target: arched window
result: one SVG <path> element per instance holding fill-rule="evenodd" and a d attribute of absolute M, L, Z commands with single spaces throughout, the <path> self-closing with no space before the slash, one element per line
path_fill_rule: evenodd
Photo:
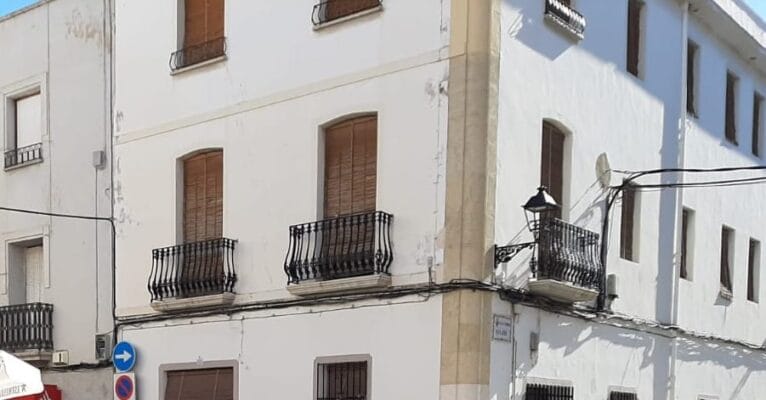
<path fill-rule="evenodd" d="M 377 132 L 377 116 L 365 116 L 343 121 L 325 129 L 324 200 L 324 218 L 332 218 L 346 215 L 376 211 L 376 200 Z"/>
<path fill-rule="evenodd" d="M 223 150 L 214 150 L 196 154 L 183 160 L 183 242 L 188 243 L 220 238 L 223 236 Z"/>
<path fill-rule="evenodd" d="M 562 131 L 550 122 L 543 121 L 542 138 L 541 167 L 541 186 L 547 187 L 549 192 L 563 208 L 564 196 L 564 145 L 566 137 Z M 561 218 L 561 208 L 555 214 L 556 218 Z"/>

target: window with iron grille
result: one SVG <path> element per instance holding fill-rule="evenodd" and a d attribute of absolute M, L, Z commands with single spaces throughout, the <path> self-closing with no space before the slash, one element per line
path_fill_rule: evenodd
<path fill-rule="evenodd" d="M 615 391 L 611 391 L 610 394 L 609 400 L 638 400 L 637 394 L 633 393 Z"/>
<path fill-rule="evenodd" d="M 369 360 L 359 361 L 317 363 L 316 370 L 316 400 L 368 400 L 369 376 Z"/>
<path fill-rule="evenodd" d="M 525 400 L 574 400 L 574 391 L 572 386 L 563 386 L 539 384 L 527 384 L 526 391 Z"/>

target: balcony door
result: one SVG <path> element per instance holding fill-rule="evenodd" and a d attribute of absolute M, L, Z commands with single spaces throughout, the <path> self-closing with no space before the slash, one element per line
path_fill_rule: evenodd
<path fill-rule="evenodd" d="M 33 303 L 37 303 L 42 301 L 42 284 L 43 254 L 43 246 L 34 246 L 25 248 L 24 255 L 24 264 L 26 304 Z"/>
<path fill-rule="evenodd" d="M 548 191 L 563 208 L 564 204 L 563 194 L 564 190 L 564 152 L 565 136 L 563 132 L 554 125 L 548 122 L 543 122 L 542 139 L 541 166 L 541 186 L 547 187 Z M 552 217 L 561 218 L 561 208 L 553 213 Z"/>
<path fill-rule="evenodd" d="M 194 155 L 183 161 L 183 244 L 180 249 L 182 260 L 179 275 L 179 281 L 183 291 L 188 293 L 199 290 L 199 288 L 220 287 L 224 274 L 222 249 L 210 241 L 223 237 L 223 153 L 220 149 Z"/>
<path fill-rule="evenodd" d="M 332 268 L 335 275 L 347 275 L 352 269 L 354 274 L 366 273 L 365 269 L 359 269 L 359 264 L 373 256 L 375 223 L 373 214 L 376 208 L 377 162 L 377 116 L 366 116 L 343 121 L 326 129 L 325 134 L 324 195 L 324 224 L 322 236 L 322 254 L 335 264 Z"/>

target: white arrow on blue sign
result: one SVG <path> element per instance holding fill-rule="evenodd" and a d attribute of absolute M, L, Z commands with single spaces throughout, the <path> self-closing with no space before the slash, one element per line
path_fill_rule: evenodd
<path fill-rule="evenodd" d="M 134 367 L 136 360 L 136 350 L 129 342 L 121 341 L 114 347 L 112 356 L 114 368 L 119 372 L 130 372 Z"/>

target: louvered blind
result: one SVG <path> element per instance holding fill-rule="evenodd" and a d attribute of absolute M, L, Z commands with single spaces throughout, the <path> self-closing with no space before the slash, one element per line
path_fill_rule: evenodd
<path fill-rule="evenodd" d="M 374 211 L 376 198 L 377 134 L 377 117 L 362 117 L 340 123 L 327 129 L 325 137 L 325 159 L 324 218 L 330 218 L 363 212 Z"/>
<path fill-rule="evenodd" d="M 634 235 L 635 213 L 635 199 L 636 193 L 635 188 L 631 185 L 627 185 L 624 189 L 622 195 L 621 233 L 620 238 L 620 252 L 621 258 L 628 260 L 634 260 Z"/>
<path fill-rule="evenodd" d="M 325 11 L 325 20 L 328 21 L 346 16 L 372 8 L 376 7 L 380 5 L 380 0 L 323 0 L 327 1 Z"/>
<path fill-rule="evenodd" d="M 211 368 L 209 369 L 204 369 L 177 371 L 171 371 L 167 372 L 164 400 L 234 400 L 234 390 L 233 368 Z"/>
<path fill-rule="evenodd" d="M 184 193 L 183 216 L 183 238 L 186 243 L 223 237 L 223 151 L 213 151 L 192 156 L 184 161 Z"/>
<path fill-rule="evenodd" d="M 633 393 L 624 392 L 612 391 L 610 394 L 609 400 L 638 400 L 637 394 Z"/>
<path fill-rule="evenodd" d="M 201 44 L 224 36 L 224 0 L 185 0 L 184 43 L 185 48 Z"/>
<path fill-rule="evenodd" d="M 544 122 L 542 136 L 541 171 L 541 186 L 547 187 L 549 192 L 559 204 L 563 204 L 563 177 L 564 155 L 564 147 L 565 135 L 551 123 Z M 561 213 L 560 209 L 555 212 L 553 216 L 560 218 Z"/>

